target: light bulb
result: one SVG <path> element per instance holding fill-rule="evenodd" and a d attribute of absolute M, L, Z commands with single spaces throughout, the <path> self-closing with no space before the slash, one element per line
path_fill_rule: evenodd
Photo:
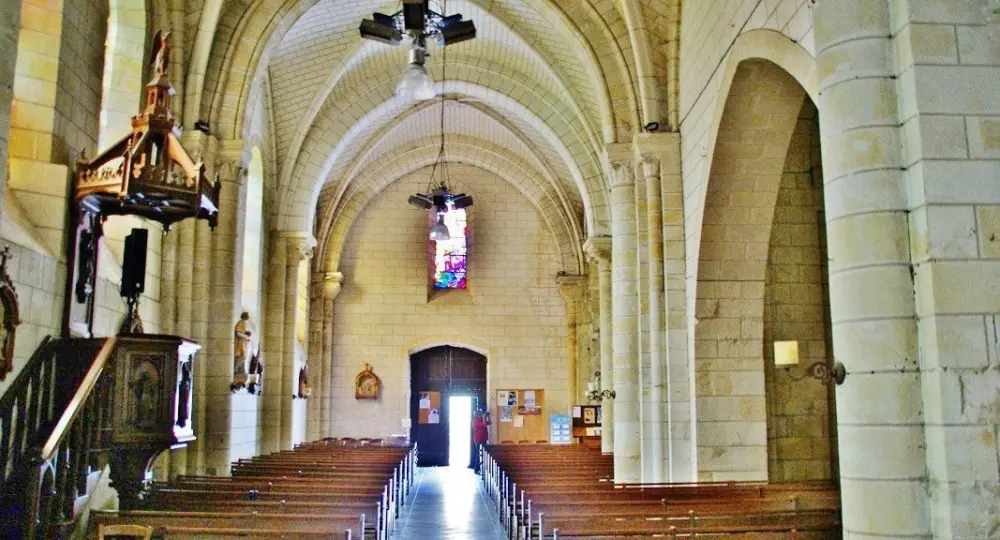
<path fill-rule="evenodd" d="M 410 63 L 404 71 L 403 75 L 396 89 L 396 95 L 407 101 L 413 102 L 432 99 L 436 96 L 433 86 L 433 81 L 429 75 L 424 65 L 416 63 Z"/>
<path fill-rule="evenodd" d="M 429 236 L 430 240 L 437 241 L 443 241 L 450 240 L 450 233 L 448 228 L 444 221 L 444 213 L 439 213 L 437 223 L 431 228 Z"/>

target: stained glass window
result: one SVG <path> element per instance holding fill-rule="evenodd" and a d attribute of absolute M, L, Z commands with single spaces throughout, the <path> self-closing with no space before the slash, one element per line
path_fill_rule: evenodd
<path fill-rule="evenodd" d="M 466 209 L 450 209 L 444 216 L 444 222 L 449 231 L 450 239 L 435 242 L 435 258 L 434 289 L 466 289 L 467 255 L 467 243 L 466 234 L 467 230 Z"/>

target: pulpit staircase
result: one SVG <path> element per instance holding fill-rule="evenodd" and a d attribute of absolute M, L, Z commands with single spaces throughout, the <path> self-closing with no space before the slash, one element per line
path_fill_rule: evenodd
<path fill-rule="evenodd" d="M 45 339 L 0 399 L 0 502 L 0 539 L 68 538 L 75 524 L 74 506 L 78 498 L 87 495 L 88 478 L 108 465 L 123 505 L 141 496 L 149 463 L 160 451 L 194 439 L 186 434 L 191 421 L 176 417 L 178 398 L 190 401 L 190 395 L 177 394 L 176 389 L 190 383 L 179 380 L 190 375 L 190 363 L 197 345 L 176 337 L 139 335 L 92 339 Z M 166 423 L 159 418 L 145 418 L 142 427 L 148 428 L 137 433 L 135 419 L 128 409 L 136 404 L 122 401 L 135 393 L 136 367 L 147 372 L 159 368 L 158 391 L 163 397 L 150 402 L 169 414 L 169 433 L 163 433 Z M 184 420 L 178 430 L 177 420 Z"/>

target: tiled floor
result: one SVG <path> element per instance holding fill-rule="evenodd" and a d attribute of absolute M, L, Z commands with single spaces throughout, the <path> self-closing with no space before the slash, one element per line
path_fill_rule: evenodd
<path fill-rule="evenodd" d="M 504 540 L 504 535 L 491 502 L 484 492 L 481 480 L 471 469 L 458 467 L 434 467 L 418 469 L 416 482 L 393 535 L 393 540 Z"/>

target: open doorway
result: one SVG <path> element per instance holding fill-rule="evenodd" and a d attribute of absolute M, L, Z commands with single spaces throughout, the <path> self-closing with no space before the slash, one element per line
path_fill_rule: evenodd
<path fill-rule="evenodd" d="M 448 408 L 449 412 L 449 465 L 465 467 L 469 465 L 470 461 L 472 410 L 473 397 L 469 396 L 451 396 L 449 400 Z"/>
<path fill-rule="evenodd" d="M 470 466 L 471 442 L 471 413 L 479 405 L 486 402 L 486 357 L 472 350 L 451 346 L 438 346 L 411 354 L 411 417 L 413 421 L 410 434 L 413 442 L 418 445 L 418 466 Z M 465 445 L 465 463 L 452 454 L 452 445 Z M 451 397 L 465 397 L 464 405 L 453 404 Z M 465 412 L 461 414 L 452 411 L 452 406 L 462 406 Z M 437 408 L 437 414 L 430 415 Z"/>

